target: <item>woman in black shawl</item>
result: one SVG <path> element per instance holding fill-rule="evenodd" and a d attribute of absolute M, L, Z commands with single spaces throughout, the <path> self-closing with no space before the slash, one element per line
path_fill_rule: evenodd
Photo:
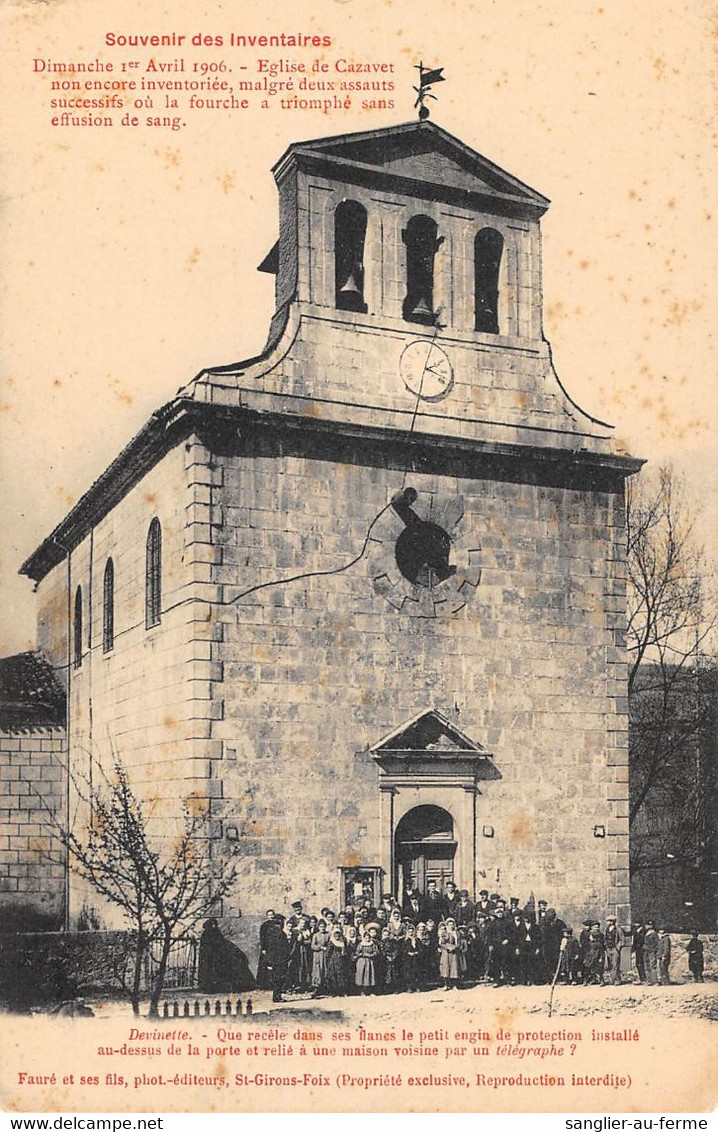
<path fill-rule="evenodd" d="M 250 969 L 246 955 L 234 944 L 223 936 L 217 919 L 213 917 L 205 921 L 199 947 L 198 972 L 198 989 L 204 993 L 231 992 L 256 989 L 256 981 Z"/>

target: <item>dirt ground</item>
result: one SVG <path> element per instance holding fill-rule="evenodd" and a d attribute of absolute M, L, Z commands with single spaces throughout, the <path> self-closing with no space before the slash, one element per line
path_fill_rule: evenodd
<path fill-rule="evenodd" d="M 309 1014 L 345 1019 L 348 1024 L 358 1025 L 369 1017 L 374 1022 L 397 1023 L 404 1019 L 415 1019 L 442 1007 L 450 1009 L 453 1017 L 480 1013 L 501 1015 L 526 1014 L 548 1017 L 550 987 L 494 987 L 480 985 L 447 992 L 443 989 L 386 995 L 331 997 L 291 996 L 279 1004 L 272 1003 L 270 992 L 258 991 L 229 996 L 234 1005 L 239 997 L 246 1011 L 246 998 L 251 998 L 254 1015 L 271 1015 L 271 1021 L 305 1017 Z M 632 1013 L 641 1018 L 693 1018 L 718 1022 L 718 980 L 710 978 L 704 983 L 683 982 L 665 986 L 651 986 L 627 982 L 619 986 L 556 986 L 553 998 L 552 1018 L 589 1017 L 612 1018 Z M 104 1018 L 132 1017 L 129 1003 L 114 999 L 91 1001 L 96 1016 Z M 178 992 L 176 998 L 181 1012 L 187 998 L 192 1011 L 195 998 L 199 998 L 203 1009 L 206 996 Z M 213 1014 L 215 1001 L 220 1000 L 224 1014 L 227 994 L 209 996 Z M 175 999 L 169 991 L 166 996 L 171 1008 Z M 147 1014 L 148 1003 L 142 1003 L 142 1014 Z"/>

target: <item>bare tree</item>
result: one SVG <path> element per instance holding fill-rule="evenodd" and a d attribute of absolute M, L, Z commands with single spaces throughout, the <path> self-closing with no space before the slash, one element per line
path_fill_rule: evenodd
<path fill-rule="evenodd" d="M 669 467 L 662 467 L 654 481 L 649 478 L 629 484 L 627 498 L 628 626 L 631 768 L 630 817 L 632 832 L 631 873 L 684 862 L 695 863 L 702 851 L 709 807 L 701 750 L 710 745 L 715 708 L 714 664 L 707 651 L 717 623 L 715 603 L 708 592 L 705 556 L 695 534 L 695 514 L 687 502 L 684 487 Z M 646 825 L 646 808 L 651 809 L 651 821 Z"/>
<path fill-rule="evenodd" d="M 50 814 L 54 833 L 70 857 L 77 874 L 120 911 L 135 933 L 136 941 L 132 973 L 127 985 L 134 1012 L 138 1015 L 143 959 L 149 944 L 158 943 L 160 956 L 151 991 L 150 1015 L 157 1014 L 173 941 L 217 908 L 236 882 L 236 863 L 231 857 L 215 859 L 205 830 L 208 816 L 204 804 L 191 799 L 184 803 L 180 827 L 169 844 L 151 838 L 148 831 L 149 821 L 145 806 L 136 798 L 123 763 L 115 756 L 111 774 L 101 773 L 99 785 L 73 781 L 78 797 L 86 803 L 92 816 L 86 831 L 79 834 Z"/>
<path fill-rule="evenodd" d="M 704 551 L 695 538 L 695 516 L 686 500 L 684 488 L 668 465 L 659 469 L 657 485 L 647 478 L 628 482 L 626 512 L 628 588 L 628 648 L 630 656 L 629 693 L 633 688 L 641 665 L 645 662 L 657 663 L 666 668 L 680 669 L 700 658 L 705 643 L 716 624 L 715 612 L 707 614 L 705 588 L 706 567 Z"/>

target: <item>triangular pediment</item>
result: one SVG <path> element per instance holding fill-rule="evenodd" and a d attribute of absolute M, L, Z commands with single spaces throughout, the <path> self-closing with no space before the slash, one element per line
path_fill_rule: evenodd
<path fill-rule="evenodd" d="M 491 191 L 492 187 L 485 178 L 477 177 L 476 173 L 463 167 L 456 161 L 443 154 L 430 151 L 425 153 L 401 155 L 387 160 L 383 163 L 383 168 L 398 175 L 404 176 L 419 180 L 426 180 L 472 191 L 479 188 L 484 192 Z"/>
<path fill-rule="evenodd" d="M 415 717 L 378 741 L 370 750 L 375 753 L 394 751 L 452 751 L 483 752 L 484 748 L 469 737 L 436 709 L 430 709 Z"/>
<path fill-rule="evenodd" d="M 299 143 L 288 150 L 286 157 L 293 155 L 298 159 L 320 158 L 334 168 L 338 180 L 343 174 L 350 180 L 349 169 L 374 170 L 377 175 L 399 178 L 444 190 L 456 190 L 532 206 L 542 212 L 548 206 L 549 200 L 432 122 L 413 122 L 398 126 Z"/>

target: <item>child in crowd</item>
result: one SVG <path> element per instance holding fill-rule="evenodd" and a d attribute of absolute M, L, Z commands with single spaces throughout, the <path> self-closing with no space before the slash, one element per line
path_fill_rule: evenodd
<path fill-rule="evenodd" d="M 376 930 L 372 928 L 367 928 L 364 933 L 362 940 L 358 945 L 355 952 L 355 984 L 361 994 L 374 993 L 378 983 L 377 974 L 377 968 L 379 957 L 379 949 L 376 939 Z"/>

